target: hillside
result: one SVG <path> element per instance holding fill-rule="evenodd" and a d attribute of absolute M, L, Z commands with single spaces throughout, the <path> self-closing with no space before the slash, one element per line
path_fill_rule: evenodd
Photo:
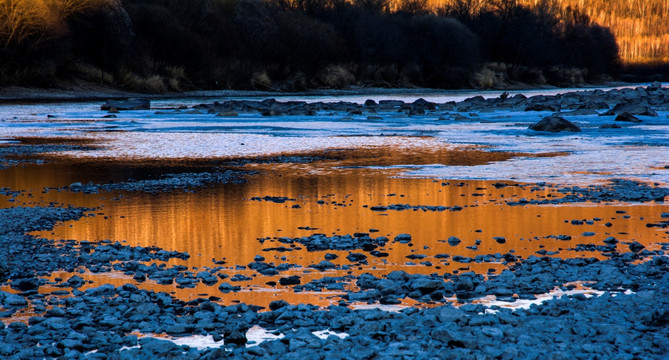
<path fill-rule="evenodd" d="M 669 0 L 517 0 L 519 4 L 532 7 L 541 6 L 556 7 L 563 10 L 569 7 L 577 9 L 589 17 L 591 21 L 603 26 L 610 28 L 616 39 L 620 50 L 619 53 L 622 60 L 629 64 L 669 62 L 669 8 Z M 506 1 L 484 0 L 428 0 L 424 1 L 416 0 L 395 0 L 392 6 L 400 9 L 404 3 L 426 3 L 432 10 L 451 6 L 465 6 L 475 9 Z M 505 2 L 512 3 L 513 0 Z"/>
<path fill-rule="evenodd" d="M 658 21 L 641 14 L 666 14 L 666 1 L 652 8 L 630 4 L 625 11 L 605 10 L 604 1 L 593 2 L 581 13 L 575 0 L 547 1 L 525 0 L 135 0 L 0 0 L 0 85 L 52 87 L 56 84 L 79 81 L 128 90 L 158 93 L 196 89 L 250 89 L 280 91 L 296 91 L 314 88 L 344 88 L 350 86 L 455 88 L 506 88 L 525 84 L 566 86 L 615 78 L 620 72 L 620 55 L 632 63 L 659 61 L 669 49 Z M 588 15 L 590 11 L 602 13 L 615 23 L 627 12 L 627 31 L 638 30 L 638 34 L 620 38 L 620 48 L 609 28 L 592 21 L 599 15 Z M 645 23 L 644 27 L 634 24 L 635 18 Z"/>

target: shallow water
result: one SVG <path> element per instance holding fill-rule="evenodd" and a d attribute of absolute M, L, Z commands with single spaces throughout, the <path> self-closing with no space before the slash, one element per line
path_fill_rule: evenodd
<path fill-rule="evenodd" d="M 669 207 L 661 203 L 618 203 L 509 206 L 507 200 L 559 198 L 556 188 L 526 185 L 539 180 L 557 184 L 601 184 L 617 176 L 669 185 L 669 128 L 666 111 L 656 118 L 643 117 L 644 124 L 626 124 L 623 130 L 601 130 L 598 125 L 613 122 L 612 117 L 580 116 L 569 118 L 583 128 L 582 134 L 537 135 L 526 128 L 550 112 L 498 111 L 473 113 L 463 112 L 459 121 L 432 115 L 410 117 L 394 113 L 380 113 L 378 118 L 331 113 L 309 117 L 299 116 L 263 117 L 257 114 L 231 117 L 173 109 L 123 112 L 114 119 L 104 119 L 98 103 L 12 105 L 0 107 L 0 142 L 41 142 L 25 138 L 76 139 L 98 148 L 39 155 L 48 162 L 11 167 L 0 171 L 0 187 L 25 191 L 14 199 L 0 196 L 0 207 L 62 204 L 94 208 L 95 216 L 60 224 L 52 231 L 34 234 L 57 240 L 118 241 L 131 246 L 154 246 L 191 254 L 188 260 L 171 260 L 168 265 L 186 265 L 194 272 L 219 266 L 214 261 L 225 262 L 219 273 L 250 275 L 251 280 L 234 283 L 242 286 L 242 292 L 223 294 L 215 286 L 198 285 L 194 289 L 158 284 L 151 280 L 137 285 L 145 289 L 170 292 L 183 299 L 214 295 L 223 303 L 241 302 L 264 306 L 277 299 L 323 306 L 338 302 L 341 291 L 295 292 L 288 286 L 266 284 L 288 275 L 300 275 L 303 283 L 326 276 L 357 275 L 368 272 L 378 277 L 398 269 L 414 274 L 474 272 L 494 275 L 507 267 L 502 257 L 509 254 L 526 258 L 533 255 L 606 258 L 599 251 L 576 251 L 579 244 L 602 245 L 605 237 L 616 236 L 622 249 L 635 240 L 652 250 L 669 241 L 667 232 L 645 224 L 658 222 Z M 312 157 L 313 162 L 250 163 L 233 169 L 258 172 L 245 177 L 246 183 L 209 186 L 192 192 L 176 191 L 158 194 L 121 191 L 88 195 L 56 189 L 78 182 L 106 183 L 158 177 L 162 174 L 228 168 L 228 161 L 276 154 Z M 342 235 L 369 231 L 373 237 L 386 236 L 392 240 L 381 250 L 389 255 L 379 258 L 368 256 L 369 265 L 349 264 L 347 251 L 264 251 L 284 245 L 276 241 L 277 237 L 301 237 L 317 233 Z M 340 101 L 364 102 L 366 98 L 415 100 L 418 96 L 441 103 L 477 94 L 429 94 L 293 98 L 279 100 Z M 266 276 L 235 266 L 250 264 L 256 255 L 263 255 L 268 263 L 299 265 L 276 276 Z M 85 272 L 79 276 L 94 282 L 81 289 L 107 283 L 121 285 L 135 280 L 119 272 L 96 274 Z M 336 254 L 335 265 L 350 265 L 348 269 L 321 272 L 308 267 L 323 260 L 326 252 Z M 154 108 L 197 105 L 200 99 L 154 101 Z M 453 255 L 468 258 L 499 253 L 493 262 L 454 262 Z M 419 209 L 373 211 L 370 207 L 406 203 Z M 250 200 L 268 195 L 293 199 L 282 203 Z M 403 232 L 413 236 L 410 244 L 394 243 L 392 239 Z M 462 207 L 461 211 L 429 211 L 426 206 Z M 458 246 L 449 246 L 447 239 L 453 235 L 462 241 Z M 593 221 L 589 224 L 571 225 L 571 220 Z M 556 235 L 570 235 L 570 241 L 555 240 Z M 39 290 L 47 293 L 61 288 L 45 286 Z M 52 275 L 67 279 L 73 274 L 61 273 Z M 499 182 L 520 186 L 494 187 Z M 404 306 L 416 305 L 413 300 L 405 300 Z M 485 97 L 497 97 L 500 93 L 485 93 Z M 345 289 L 356 289 L 353 280 Z"/>
<path fill-rule="evenodd" d="M 74 181 L 99 181 L 108 176 L 121 178 L 123 174 L 108 172 L 115 167 L 99 167 L 100 172 L 83 170 L 96 167 L 75 162 L 28 165 L 0 171 L 2 182 L 11 188 L 32 190 L 1 206 L 47 204 L 51 202 L 95 208 L 95 216 L 63 223 L 51 231 L 34 234 L 56 240 L 118 241 L 131 246 L 152 246 L 189 253 L 189 260 L 171 260 L 168 264 L 186 265 L 195 272 L 220 266 L 213 261 L 226 261 L 219 273 L 248 275 L 251 280 L 232 283 L 243 287 L 241 292 L 223 294 L 214 286 L 198 285 L 194 288 L 179 288 L 174 285 L 160 285 L 151 280 L 136 285 L 147 289 L 170 292 L 183 299 L 205 296 L 218 296 L 225 305 L 238 301 L 264 306 L 277 299 L 324 306 L 337 302 L 342 291 L 295 292 L 288 286 L 265 284 L 288 275 L 301 275 L 302 284 L 321 277 L 369 273 L 379 277 L 395 270 L 424 274 L 472 271 L 483 274 L 497 273 L 506 268 L 502 258 L 492 262 L 457 262 L 452 257 L 458 255 L 469 258 L 490 254 L 527 256 L 589 257 L 606 258 L 597 251 L 575 251 L 577 244 L 603 245 L 604 238 L 614 236 L 624 244 L 635 240 L 652 250 L 669 240 L 667 233 L 658 228 L 646 227 L 647 223 L 660 221 L 662 212 L 669 212 L 669 206 L 657 203 L 641 204 L 614 203 L 510 206 L 506 202 L 521 199 L 543 199 L 563 196 L 552 187 L 517 186 L 495 187 L 496 182 L 481 180 L 439 180 L 396 177 L 397 170 L 361 168 L 354 164 L 377 161 L 389 165 L 408 156 L 385 149 L 385 158 L 376 151 L 359 152 L 342 160 L 324 160 L 311 163 L 249 164 L 241 168 L 259 171 L 242 184 L 217 185 L 192 192 L 176 191 L 158 194 L 120 192 L 91 194 L 39 189 L 64 186 Z M 369 231 L 372 237 L 387 236 L 391 241 L 381 251 L 389 253 L 387 257 L 376 258 L 360 250 L 351 251 L 368 255 L 369 265 L 353 265 L 345 258 L 350 251 L 325 251 L 309 252 L 301 246 L 286 252 L 264 250 L 288 245 L 277 242 L 276 237 L 301 237 L 317 233 L 344 235 Z M 414 155 L 415 163 L 441 158 L 454 164 L 483 164 L 493 161 L 512 161 L 514 154 L 492 153 L 471 149 Z M 299 265 L 276 276 L 266 276 L 236 266 L 252 263 L 256 255 L 263 255 L 268 263 Z M 127 282 L 136 283 L 131 276 L 120 273 L 78 274 L 92 282 L 81 289 L 109 283 L 119 286 Z M 407 204 L 415 206 L 461 206 L 461 211 L 398 210 L 372 211 L 371 206 L 387 206 L 394 204 Z M 339 256 L 331 262 L 337 265 L 351 265 L 350 269 L 319 271 L 308 267 L 323 260 L 326 252 Z M 401 232 L 412 235 L 411 244 L 394 243 L 392 239 Z M 287 202 L 255 201 L 250 198 L 267 196 L 287 197 Z M 453 235 L 462 241 L 453 247 L 446 241 Z M 571 220 L 591 220 L 592 224 L 572 225 Z M 548 236 L 569 235 L 572 240 L 562 241 Z M 61 288 L 42 287 L 41 291 L 50 292 Z M 420 259 L 408 259 L 411 254 L 425 256 Z M 53 274 L 67 280 L 71 274 Z M 124 175 L 142 173 L 137 168 Z M 504 237 L 505 243 L 498 242 L 495 237 Z M 354 281 L 345 288 L 355 289 Z M 414 305 L 410 299 L 404 305 Z"/>

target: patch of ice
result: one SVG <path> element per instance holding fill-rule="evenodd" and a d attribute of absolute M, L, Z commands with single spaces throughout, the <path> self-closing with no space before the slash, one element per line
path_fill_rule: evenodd
<path fill-rule="evenodd" d="M 548 293 L 544 294 L 535 295 L 536 299 L 531 300 L 527 299 L 519 299 L 513 302 L 509 302 L 497 300 L 493 294 L 476 300 L 475 303 L 484 305 L 489 308 L 492 307 L 497 307 L 515 310 L 520 309 L 528 309 L 533 305 L 540 305 L 545 302 L 567 295 L 571 295 L 582 294 L 586 297 L 601 296 L 605 292 L 592 289 L 577 289 L 565 291 L 558 288 Z M 499 310 L 491 309 L 486 309 L 486 313 L 495 313 Z"/>
<path fill-rule="evenodd" d="M 325 330 L 313 332 L 314 335 L 321 339 L 326 339 L 330 336 L 335 336 L 341 339 L 346 339 L 349 335 L 345 333 L 342 333 L 334 332 L 328 329 L 329 330 Z"/>
<path fill-rule="evenodd" d="M 193 336 L 181 337 L 175 337 L 164 338 L 164 339 L 172 342 L 179 346 L 184 345 L 201 350 L 208 348 L 219 348 L 224 346 L 224 340 L 216 341 L 214 340 L 212 335 L 191 335 Z"/>
<path fill-rule="evenodd" d="M 277 335 L 271 332 L 266 329 L 256 325 L 252 327 L 247 331 L 246 336 L 249 342 L 246 346 L 248 347 L 257 345 L 265 341 L 272 341 L 280 339 L 286 336 L 283 334 L 279 334 Z"/>
<path fill-rule="evenodd" d="M 389 312 L 395 312 L 397 313 L 404 309 L 408 307 L 409 306 L 401 305 L 395 305 L 373 304 L 354 304 L 350 306 L 354 310 L 363 310 L 376 309 Z"/>
<path fill-rule="evenodd" d="M 119 349 L 119 351 L 123 351 L 135 349 L 139 349 L 141 347 L 138 345 L 130 347 L 127 346 L 124 346 Z"/>

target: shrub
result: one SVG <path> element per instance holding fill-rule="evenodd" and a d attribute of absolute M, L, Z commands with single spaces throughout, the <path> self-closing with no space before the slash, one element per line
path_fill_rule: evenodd
<path fill-rule="evenodd" d="M 356 78 L 352 71 L 344 65 L 329 65 L 322 70 L 317 76 L 316 80 L 316 84 L 323 87 L 340 89 L 349 86 L 355 82 Z"/>

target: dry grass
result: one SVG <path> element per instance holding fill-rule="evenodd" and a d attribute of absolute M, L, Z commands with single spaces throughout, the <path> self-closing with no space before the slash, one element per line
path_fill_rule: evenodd
<path fill-rule="evenodd" d="M 252 75 L 250 80 L 252 88 L 259 90 L 272 90 L 272 81 L 266 71 L 259 71 L 261 72 L 256 72 Z"/>
<path fill-rule="evenodd" d="M 485 89 L 489 89 L 494 87 L 497 81 L 497 77 L 495 72 L 489 68 L 485 67 L 477 72 L 472 76 L 472 85 L 477 88 Z"/>
<path fill-rule="evenodd" d="M 356 79 L 354 72 L 350 70 L 347 66 L 341 65 L 329 65 L 321 71 L 317 76 L 316 80 L 319 85 L 330 88 L 337 88 L 339 89 L 347 87 L 355 83 Z"/>
<path fill-rule="evenodd" d="M 119 82 L 126 88 L 130 90 L 151 93 L 164 93 L 168 91 L 168 88 L 163 78 L 159 75 L 155 75 L 147 77 L 143 77 L 131 72 L 125 71 L 118 75 Z"/>
<path fill-rule="evenodd" d="M 114 76 L 92 65 L 78 62 L 71 65 L 70 69 L 74 74 L 74 76 L 86 81 L 98 83 L 108 85 L 114 85 Z"/>
<path fill-rule="evenodd" d="M 32 43 L 38 44 L 44 41 L 61 35 L 67 31 L 66 20 L 72 16 L 100 5 L 108 0 L 0 0 L 0 43 L 4 48 L 14 45 L 22 44 L 30 39 Z"/>

